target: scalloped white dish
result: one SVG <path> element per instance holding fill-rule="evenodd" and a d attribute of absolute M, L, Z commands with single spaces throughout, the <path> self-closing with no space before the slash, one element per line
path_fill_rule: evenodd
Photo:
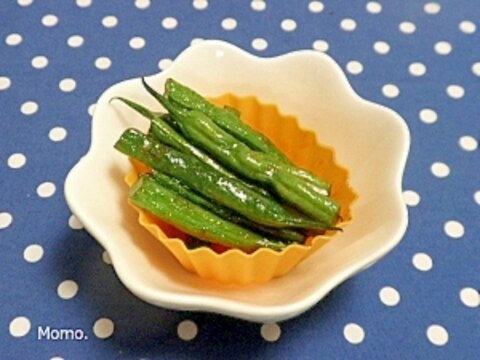
<path fill-rule="evenodd" d="M 271 58 L 256 57 L 230 44 L 219 41 L 204 41 L 183 51 L 167 70 L 147 78 L 148 83 L 161 90 L 166 79 L 172 76 L 210 98 L 230 92 L 240 96 L 255 95 L 261 102 L 276 104 L 282 113 L 296 116 L 301 127 L 315 131 L 319 143 L 335 148 L 336 162 L 349 170 L 349 182 L 359 196 L 352 206 L 352 221 L 343 232 L 284 276 L 260 285 L 240 286 L 224 285 L 198 277 L 184 269 L 163 246 L 138 224 L 137 215 L 126 203 L 127 189 L 123 179 L 130 168 L 129 162 L 112 146 L 126 128 L 135 127 L 146 130 L 148 122 L 125 107 L 112 105 L 108 101 L 115 96 L 125 96 L 152 108 L 158 108 L 157 102 L 144 91 L 139 79 L 128 80 L 115 85 L 104 92 L 98 101 L 92 123 L 92 137 L 90 149 L 71 170 L 65 182 L 65 192 L 67 203 L 86 229 L 109 253 L 115 270 L 123 284 L 133 293 L 148 303 L 171 309 L 214 312 L 251 321 L 266 322 L 286 320 L 302 313 L 312 307 L 340 283 L 379 260 L 398 244 L 406 231 L 408 221 L 407 210 L 402 197 L 402 178 L 410 143 L 409 131 L 403 119 L 391 110 L 360 98 L 351 88 L 342 70 L 328 55 L 311 50 L 303 50 Z"/>

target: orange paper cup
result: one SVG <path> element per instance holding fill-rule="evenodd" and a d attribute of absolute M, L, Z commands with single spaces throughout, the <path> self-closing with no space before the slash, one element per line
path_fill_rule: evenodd
<path fill-rule="evenodd" d="M 303 245 L 293 244 L 280 251 L 262 248 L 250 253 L 246 253 L 238 249 L 230 249 L 220 254 L 207 247 L 187 248 L 185 241 L 186 235 L 147 212 L 131 204 L 139 214 L 139 223 L 144 227 L 169 250 L 184 268 L 204 278 L 212 279 L 224 283 L 245 285 L 255 283 L 262 283 L 286 274 L 301 261 L 324 245 L 334 237 L 337 232 L 331 231 L 308 238 Z M 300 128 L 295 117 L 281 115 L 276 106 L 262 104 L 254 97 L 238 97 L 228 94 L 211 100 L 218 105 L 228 105 L 240 111 L 242 119 L 253 128 L 261 132 L 277 145 L 297 166 L 304 168 L 329 181 L 332 185 L 332 197 L 341 204 L 340 222 L 337 226 L 344 227 L 351 219 L 350 207 L 356 196 L 348 183 L 348 171 L 335 163 L 333 150 L 317 143 L 314 133 Z M 126 182 L 131 187 L 136 180 L 138 172 L 143 170 L 136 164 L 133 171 L 126 176 Z"/>

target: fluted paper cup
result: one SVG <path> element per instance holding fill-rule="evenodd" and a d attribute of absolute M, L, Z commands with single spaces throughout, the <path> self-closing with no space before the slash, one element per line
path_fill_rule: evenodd
<path fill-rule="evenodd" d="M 212 279 L 223 283 L 242 284 L 263 283 L 286 274 L 300 262 L 334 238 L 336 232 L 328 231 L 320 235 L 309 237 L 304 244 L 291 244 L 280 252 L 265 248 L 258 249 L 252 253 L 246 253 L 238 249 L 230 249 L 220 254 L 207 247 L 188 248 L 185 241 L 186 235 L 147 212 L 131 204 L 139 214 L 139 223 L 144 227 L 169 250 L 184 268 L 204 278 Z M 339 227 L 347 226 L 351 218 L 351 204 L 357 196 L 348 184 L 348 172 L 335 162 L 334 150 L 318 143 L 313 132 L 301 129 L 295 117 L 281 114 L 275 105 L 262 104 L 254 97 L 238 97 L 229 94 L 211 100 L 218 105 L 228 105 L 240 111 L 242 119 L 253 128 L 261 132 L 277 145 L 297 166 L 304 168 L 329 181 L 332 185 L 331 196 L 341 204 Z M 137 164 L 126 177 L 127 184 L 131 187 L 136 180 L 139 169 Z"/>

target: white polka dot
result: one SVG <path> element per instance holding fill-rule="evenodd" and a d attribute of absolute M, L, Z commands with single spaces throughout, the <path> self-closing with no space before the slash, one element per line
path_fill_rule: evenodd
<path fill-rule="evenodd" d="M 194 0 L 192 4 L 195 9 L 199 10 L 203 10 L 207 8 L 208 6 L 208 1 L 206 0 Z"/>
<path fill-rule="evenodd" d="M 68 223 L 69 227 L 74 230 L 78 230 L 83 229 L 83 225 L 75 215 L 71 215 L 69 218 Z"/>
<path fill-rule="evenodd" d="M 431 165 L 431 171 L 433 175 L 439 178 L 443 178 L 447 177 L 450 173 L 450 169 L 448 165 L 442 162 L 436 162 Z"/>
<path fill-rule="evenodd" d="M 145 46 L 146 42 L 144 38 L 136 36 L 136 37 L 131 38 L 129 42 L 129 46 L 133 49 L 137 49 L 135 50 L 141 49 Z"/>
<path fill-rule="evenodd" d="M 480 295 L 479 291 L 473 288 L 467 287 L 462 289 L 459 293 L 459 296 L 461 301 L 464 305 L 468 307 L 475 308 L 480 306 Z"/>
<path fill-rule="evenodd" d="M 189 341 L 194 339 L 197 336 L 198 332 L 198 328 L 196 324 L 193 321 L 189 320 L 185 320 L 181 322 L 180 322 L 177 327 L 177 334 L 179 338 L 185 341 Z"/>
<path fill-rule="evenodd" d="M 49 136 L 50 140 L 54 142 L 58 142 L 62 141 L 66 138 L 67 134 L 67 132 L 65 128 L 61 127 L 53 127 L 49 132 Z"/>
<path fill-rule="evenodd" d="M 13 220 L 13 218 L 11 214 L 7 212 L 1 212 L 0 215 L 0 229 L 4 229 L 10 226 Z"/>
<path fill-rule="evenodd" d="M 472 65 L 471 69 L 474 75 L 479 76 L 480 76 L 480 62 L 477 62 L 473 64 Z"/>
<path fill-rule="evenodd" d="M 10 46 L 16 46 L 20 44 L 23 40 L 22 36 L 20 34 L 16 33 L 12 33 L 7 36 L 5 40 L 6 44 Z"/>
<path fill-rule="evenodd" d="M 348 18 L 344 19 L 340 22 L 340 27 L 345 31 L 353 31 L 355 30 L 357 25 L 355 21 L 355 20 Z"/>
<path fill-rule="evenodd" d="M 437 114 L 434 110 L 430 109 L 426 108 L 428 109 L 422 109 L 419 113 L 419 117 L 422 122 L 429 124 L 435 123 L 438 119 L 438 115 Z"/>
<path fill-rule="evenodd" d="M 56 190 L 56 187 L 54 183 L 50 182 L 44 182 L 39 185 L 36 190 L 39 197 L 43 198 L 47 198 L 53 196 Z"/>
<path fill-rule="evenodd" d="M 455 99 L 459 99 L 463 97 L 465 93 L 465 92 L 464 88 L 459 85 L 453 84 L 448 86 L 447 85 L 446 91 L 447 95 L 452 98 Z"/>
<path fill-rule="evenodd" d="M 383 95 L 389 98 L 393 98 L 397 97 L 400 93 L 400 90 L 396 85 L 392 84 L 387 84 L 382 87 L 382 91 Z"/>
<path fill-rule="evenodd" d="M 439 13 L 441 9 L 441 5 L 439 3 L 433 2 L 429 2 L 424 5 L 424 9 L 425 13 L 432 15 L 438 14 Z"/>
<path fill-rule="evenodd" d="M 22 104 L 20 110 L 24 115 L 31 115 L 37 112 L 39 107 L 37 103 L 33 101 L 27 101 Z"/>
<path fill-rule="evenodd" d="M 44 26 L 49 27 L 54 27 L 58 22 L 58 18 L 56 15 L 50 14 L 46 14 L 48 15 L 43 16 L 41 21 Z"/>
<path fill-rule="evenodd" d="M 261 326 L 260 332 L 263 339 L 269 342 L 274 342 L 278 340 L 280 338 L 281 334 L 281 330 L 280 326 L 276 323 L 266 323 Z"/>
<path fill-rule="evenodd" d="M 375 1 L 371 1 L 366 4 L 366 9 L 369 13 L 374 14 L 379 14 L 382 10 L 382 5 L 379 3 Z"/>
<path fill-rule="evenodd" d="M 473 196 L 475 202 L 479 205 L 480 205 L 480 190 L 478 191 L 476 191 Z"/>
<path fill-rule="evenodd" d="M 352 344 L 359 344 L 363 341 L 365 337 L 365 333 L 363 328 L 357 324 L 353 323 L 348 323 L 344 328 L 343 333 L 346 340 Z"/>
<path fill-rule="evenodd" d="M 78 7 L 85 8 L 91 6 L 92 2 L 92 0 L 76 0 L 76 3 Z"/>
<path fill-rule="evenodd" d="M 478 142 L 474 137 L 467 135 L 466 135 L 459 138 L 459 145 L 463 150 L 468 151 L 475 151 L 478 147 Z"/>
<path fill-rule="evenodd" d="M 162 26 L 166 29 L 170 30 L 176 28 L 178 24 L 178 22 L 176 18 L 172 17 L 167 17 L 162 20 Z"/>
<path fill-rule="evenodd" d="M 160 70 L 164 70 L 168 68 L 173 62 L 172 60 L 168 58 L 165 58 L 160 60 L 158 65 Z"/>
<path fill-rule="evenodd" d="M 24 166 L 26 162 L 26 158 L 24 154 L 20 153 L 15 153 L 10 155 L 7 161 L 8 166 L 13 169 L 17 169 L 22 167 Z"/>
<path fill-rule="evenodd" d="M 102 20 L 102 25 L 107 28 L 112 28 L 118 25 L 118 18 L 112 15 L 107 15 L 109 16 L 105 16 Z"/>
<path fill-rule="evenodd" d="M 347 71 L 352 74 L 357 75 L 363 72 L 363 64 L 358 61 L 354 60 L 347 62 L 346 67 Z"/>
<path fill-rule="evenodd" d="M 252 0 L 250 6 L 251 4 L 251 8 L 256 11 L 262 11 L 266 9 L 266 2 L 262 0 Z"/>
<path fill-rule="evenodd" d="M 77 294 L 78 290 L 78 285 L 75 281 L 71 280 L 64 280 L 58 285 L 57 289 L 57 293 L 60 298 L 67 300 L 72 299 Z"/>
<path fill-rule="evenodd" d="M 406 21 L 399 24 L 399 29 L 402 33 L 407 34 L 413 34 L 416 30 L 416 28 L 415 24 L 411 22 Z"/>
<path fill-rule="evenodd" d="M 310 1 L 308 5 L 308 8 L 310 12 L 315 13 L 319 13 L 323 11 L 324 9 L 324 5 L 322 2 L 318 1 Z"/>
<path fill-rule="evenodd" d="M 436 43 L 435 42 L 434 48 L 435 52 L 440 55 L 447 55 L 451 53 L 452 49 L 452 47 L 450 43 L 445 41 L 440 41 Z"/>
<path fill-rule="evenodd" d="M 476 30 L 476 24 L 471 21 L 462 21 L 459 25 L 459 30 L 466 34 L 473 34 Z"/>
<path fill-rule="evenodd" d="M 87 111 L 90 116 L 93 116 L 95 112 L 96 106 L 96 104 L 91 104 L 88 108 L 88 110 Z"/>
<path fill-rule="evenodd" d="M 425 75 L 426 71 L 426 67 L 423 63 L 417 62 L 413 63 L 412 62 L 409 66 L 409 73 L 414 76 L 421 76 Z"/>
<path fill-rule="evenodd" d="M 33 67 L 37 69 L 41 69 L 45 68 L 48 64 L 48 59 L 46 56 L 40 55 L 38 56 L 34 56 L 36 57 L 32 58 L 31 63 L 32 67 Z"/>
<path fill-rule="evenodd" d="M 463 224 L 458 221 L 454 220 L 448 220 L 444 225 L 444 230 L 447 236 L 456 239 L 462 238 L 465 232 Z"/>
<path fill-rule="evenodd" d="M 97 337 L 101 339 L 105 339 L 109 337 L 113 334 L 114 330 L 114 325 L 113 321 L 108 318 L 98 318 L 100 319 L 96 320 L 93 326 L 93 331 L 96 337 Z"/>
<path fill-rule="evenodd" d="M 18 5 L 23 6 L 21 7 L 26 7 L 31 5 L 32 4 L 34 0 L 17 0 Z"/>
<path fill-rule="evenodd" d="M 379 54 L 385 55 L 385 54 L 389 53 L 390 49 L 390 45 L 386 42 L 382 41 L 378 41 L 374 43 L 373 47 L 375 52 L 376 52 Z"/>
<path fill-rule="evenodd" d="M 328 51 L 329 47 L 329 45 L 327 41 L 323 40 L 315 40 L 312 45 L 313 49 L 324 52 Z"/>
<path fill-rule="evenodd" d="M 395 306 L 399 303 L 400 299 L 400 295 L 398 291 L 395 288 L 387 286 L 382 288 L 379 293 L 379 297 L 383 304 L 387 305 L 388 306 Z"/>
<path fill-rule="evenodd" d="M 412 258 L 412 262 L 414 266 L 417 270 L 424 271 L 429 271 L 433 267 L 433 263 L 432 259 L 428 254 L 424 253 L 416 253 Z"/>
<path fill-rule="evenodd" d="M 82 36 L 78 35 L 72 35 L 67 39 L 67 43 L 70 47 L 75 48 L 81 47 L 82 46 L 84 42 L 84 38 Z"/>
<path fill-rule="evenodd" d="M 296 29 L 297 25 L 296 21 L 292 19 L 284 19 L 283 21 L 282 19 L 281 26 L 282 30 L 289 32 L 293 31 Z"/>
<path fill-rule="evenodd" d="M 102 56 L 103 57 L 98 57 L 95 61 L 95 67 L 100 70 L 105 70 L 111 67 L 112 62 L 111 62 L 110 58 Z"/>
<path fill-rule="evenodd" d="M 405 190 L 402 195 L 403 195 L 403 199 L 406 205 L 413 207 L 418 205 L 419 204 L 421 199 L 418 193 L 412 190 Z"/>
<path fill-rule="evenodd" d="M 224 30 L 233 30 L 237 27 L 237 23 L 236 19 L 228 17 L 228 18 L 223 19 L 221 25 Z"/>
<path fill-rule="evenodd" d="M 65 360 L 65 359 L 59 356 L 55 356 L 50 359 L 51 360 Z"/>
<path fill-rule="evenodd" d="M 135 7 L 142 10 L 147 9 L 151 4 L 150 0 L 135 0 Z"/>
<path fill-rule="evenodd" d="M 44 250 L 43 247 L 37 244 L 33 244 L 26 247 L 23 254 L 25 261 L 29 262 L 30 263 L 35 263 L 41 260 L 44 254 Z"/>
<path fill-rule="evenodd" d="M 64 92 L 71 92 L 75 90 L 76 86 L 76 82 L 74 79 L 70 78 L 64 78 L 66 79 L 62 79 L 59 83 L 59 89 Z"/>
<path fill-rule="evenodd" d="M 11 81 L 10 78 L 3 76 L 1 76 L 0 79 L 0 90 L 4 90 L 8 89 L 11 85 Z"/>
<path fill-rule="evenodd" d="M 263 51 L 264 50 L 268 47 L 268 41 L 262 38 L 256 38 L 254 39 L 253 39 L 251 44 L 254 49 L 259 51 Z"/>
<path fill-rule="evenodd" d="M 22 337 L 28 334 L 31 328 L 31 324 L 30 320 L 26 317 L 22 316 L 14 318 L 10 323 L 9 326 L 9 331 L 11 336 L 16 337 Z"/>
<path fill-rule="evenodd" d="M 440 325 L 435 324 L 430 326 L 429 326 L 426 333 L 427 335 L 428 340 L 433 344 L 438 346 L 442 346 L 446 344 L 448 342 L 449 336 L 448 332 L 447 331 L 444 327 Z"/>
<path fill-rule="evenodd" d="M 102 256 L 102 260 L 103 260 L 105 264 L 111 265 L 112 263 L 111 257 L 110 256 L 108 252 L 107 251 L 103 251 Z"/>

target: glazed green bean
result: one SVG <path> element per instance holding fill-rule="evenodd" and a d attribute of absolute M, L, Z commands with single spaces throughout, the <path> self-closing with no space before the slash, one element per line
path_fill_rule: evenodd
<path fill-rule="evenodd" d="M 203 208 L 189 201 L 177 193 L 166 188 L 161 185 L 150 176 L 141 176 L 131 189 L 129 197 L 134 204 L 148 211 L 182 231 L 201 240 L 216 243 L 249 251 L 262 247 L 270 248 L 274 250 L 282 250 L 287 244 L 277 241 L 273 241 L 240 226 L 223 219 Z"/>
<path fill-rule="evenodd" d="M 232 178 L 236 178 L 236 175 L 226 169 L 210 156 L 189 142 L 171 126 L 166 121 L 174 122 L 174 119 L 167 119 L 167 117 L 172 117 L 168 114 L 161 114 L 155 113 L 147 108 L 135 102 L 123 97 L 116 97 L 111 100 L 117 100 L 121 101 L 134 110 L 151 121 L 149 132 L 158 140 L 162 143 L 172 147 L 177 150 L 194 156 L 205 163 L 223 174 Z M 264 189 L 249 183 L 245 181 L 245 185 L 258 192 L 266 196 L 270 196 L 270 194 Z"/>
<path fill-rule="evenodd" d="M 312 220 L 298 214 L 294 214 L 272 199 L 264 196 L 245 186 L 243 182 L 234 178 L 230 178 L 207 166 L 192 156 L 175 150 L 157 142 L 135 129 L 128 129 L 122 135 L 115 145 L 116 149 L 131 157 L 135 158 L 151 168 L 178 179 L 193 190 L 200 193 L 205 197 L 225 206 L 260 224 L 273 227 L 292 227 L 317 230 L 324 230 L 331 225 L 318 220 Z"/>
<path fill-rule="evenodd" d="M 199 94 L 191 89 L 172 79 L 167 79 L 165 86 L 165 96 L 169 99 L 188 109 L 200 111 L 209 116 L 216 124 L 229 133 L 255 150 L 267 153 L 280 160 L 288 162 L 284 154 L 266 137 L 262 134 L 253 130 L 240 119 L 238 112 L 234 112 L 223 108 L 217 107 L 212 104 Z"/>
<path fill-rule="evenodd" d="M 334 226 L 338 216 L 340 208 L 339 204 L 328 196 L 328 192 L 325 188 L 326 184 L 322 187 L 302 176 L 303 172 L 296 167 L 285 162 L 279 161 L 267 154 L 253 150 L 221 128 L 209 117 L 199 110 L 191 110 L 184 108 L 168 99 L 154 90 L 143 80 L 144 85 L 149 93 L 157 99 L 177 121 L 181 131 L 188 139 L 212 155 L 225 166 L 245 177 L 271 187 L 284 201 L 300 210 L 314 219 L 320 221 L 330 227 Z"/>
<path fill-rule="evenodd" d="M 264 226 L 251 221 L 243 216 L 239 215 L 227 208 L 218 204 L 212 202 L 208 200 L 184 185 L 177 179 L 156 171 L 153 171 L 153 176 L 155 180 L 165 187 L 175 192 L 190 201 L 202 207 L 220 217 L 226 220 L 252 230 L 258 233 L 270 236 L 281 241 L 292 242 L 303 242 L 306 236 L 300 232 L 293 229 L 283 228 L 276 228 Z"/>
<path fill-rule="evenodd" d="M 154 134 L 159 141 L 177 150 L 192 154 L 204 162 L 222 173 L 234 176 L 205 153 L 190 143 L 181 135 L 176 131 L 159 116 L 145 107 L 135 102 L 123 97 L 116 97 L 111 100 L 119 100 L 121 101 L 151 121 L 150 129 L 149 131 Z"/>
<path fill-rule="evenodd" d="M 216 106 L 199 94 L 190 88 L 170 78 L 165 82 L 165 97 L 187 109 L 200 111 L 209 117 L 218 126 L 238 140 L 244 143 L 252 149 L 265 153 L 273 157 L 277 160 L 293 165 L 285 155 L 265 136 L 261 133 L 254 130 L 241 120 L 239 111 L 233 111 L 229 108 L 221 108 Z M 327 190 L 327 196 L 330 190 L 330 184 L 314 175 L 308 171 L 297 168 L 296 175 L 312 182 L 318 186 Z M 146 90 L 152 93 L 152 88 Z"/>

